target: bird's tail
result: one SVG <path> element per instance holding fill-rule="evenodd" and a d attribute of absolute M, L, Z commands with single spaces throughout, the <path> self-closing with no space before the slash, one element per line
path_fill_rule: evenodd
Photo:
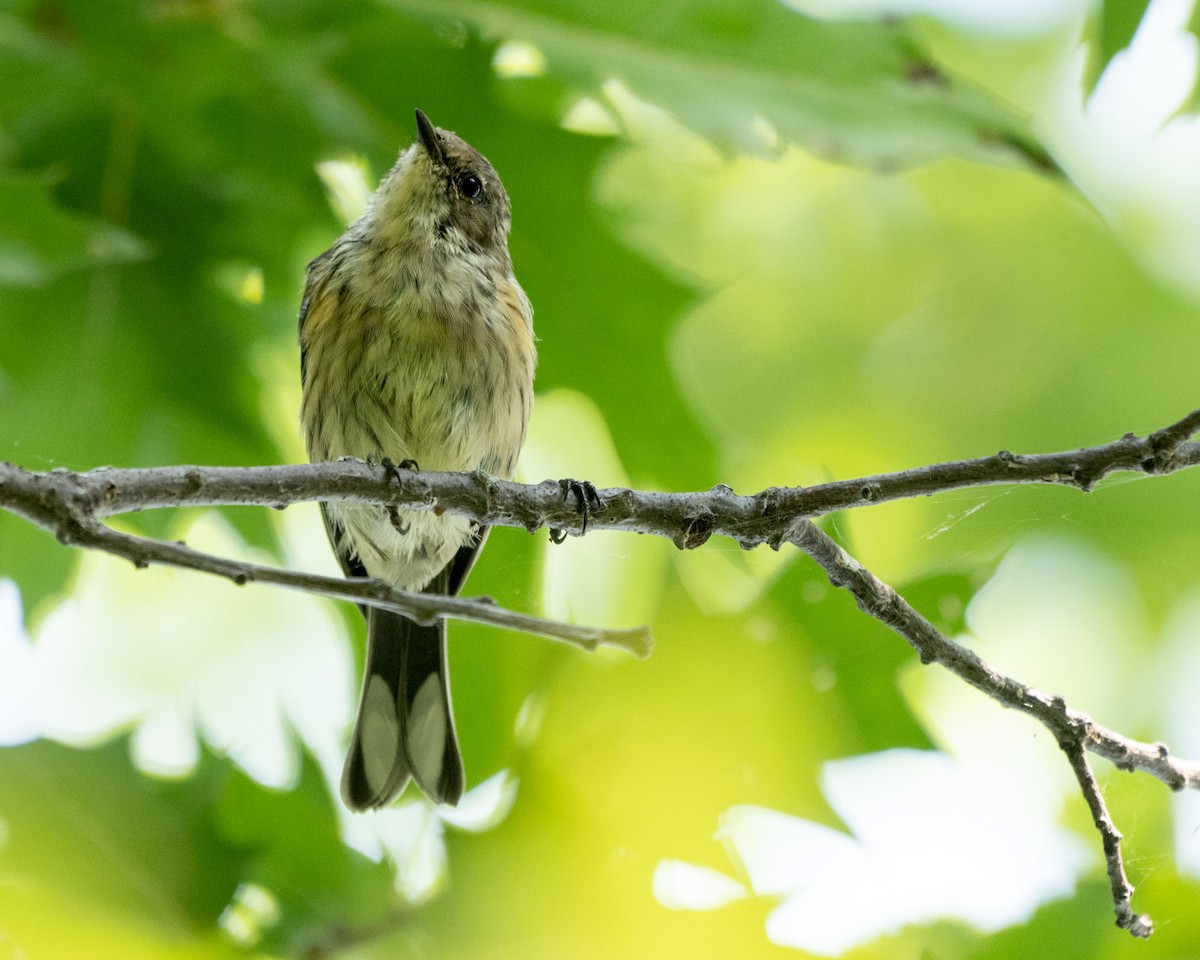
<path fill-rule="evenodd" d="M 444 619 L 433 626 L 421 626 L 398 614 L 371 607 L 368 617 L 368 646 L 360 705 L 343 773 L 341 789 L 345 803 L 351 810 L 361 811 L 386 805 L 402 791 L 411 775 L 425 795 L 436 802 L 457 804 L 465 787 L 463 766 L 455 732 L 449 692 Z M 440 575 L 426 590 L 446 590 Z"/>

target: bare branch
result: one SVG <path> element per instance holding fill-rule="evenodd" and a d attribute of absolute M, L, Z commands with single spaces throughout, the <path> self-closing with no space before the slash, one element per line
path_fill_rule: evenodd
<path fill-rule="evenodd" d="M 1002 705 L 1029 715 L 1048 729 L 1069 759 L 1102 838 L 1118 925 L 1139 937 L 1149 937 L 1153 927 L 1148 917 L 1135 914 L 1130 906 L 1133 890 L 1124 872 L 1120 848 L 1120 835 L 1108 814 L 1086 758 L 1086 750 L 1107 758 L 1125 769 L 1138 769 L 1157 777 L 1173 789 L 1200 786 L 1200 765 L 1174 760 L 1164 746 L 1135 742 L 1094 723 L 1088 715 L 1068 707 L 1061 697 L 1046 694 L 998 672 L 973 651 L 947 638 L 889 587 L 871 573 L 810 521 L 800 523 L 793 542 L 820 565 L 833 585 L 850 591 L 863 611 L 893 629 L 911 644 L 924 664 L 937 663 Z"/>
<path fill-rule="evenodd" d="M 1129 931 L 1133 936 L 1144 939 L 1153 934 L 1153 923 L 1147 915 L 1134 913 L 1131 903 L 1134 890 L 1125 872 L 1121 847 L 1122 836 L 1108 812 L 1106 804 L 1080 740 L 1060 744 L 1067 756 L 1093 818 L 1094 823 L 1101 836 L 1118 926 Z"/>
<path fill-rule="evenodd" d="M 764 543 L 776 547 L 790 539 L 792 523 L 836 511 L 958 489 L 999 484 L 1044 483 L 1073 486 L 1085 492 L 1110 473 L 1121 471 L 1163 474 L 1200 464 L 1200 443 L 1186 442 L 1200 425 L 1200 410 L 1144 438 L 1130 434 L 1105 445 L 1058 453 L 1026 455 L 1008 453 L 811 486 L 770 488 L 752 496 L 740 496 L 724 485 L 694 493 L 664 493 L 611 488 L 598 491 L 601 507 L 588 512 L 588 528 L 652 534 L 672 539 L 682 550 L 697 547 L 714 534 L 730 537 L 747 549 Z M 242 468 L 185 466 L 139 469 L 102 468 L 84 473 L 64 471 L 32 473 L 10 464 L 0 464 L 0 507 L 16 508 L 44 497 L 66 499 L 96 518 L 147 509 L 184 506 L 263 505 L 281 509 L 294 502 L 325 500 L 379 503 L 465 515 L 493 525 L 523 528 L 531 532 L 548 526 L 579 535 L 584 523 L 576 502 L 556 480 L 528 486 L 481 473 L 410 472 L 397 481 L 391 472 L 355 460 L 324 464 Z"/>
<path fill-rule="evenodd" d="M 392 610 L 425 625 L 444 617 L 478 622 L 567 642 L 590 651 L 600 646 L 616 647 L 644 659 L 652 651 L 652 638 L 647 626 L 630 629 L 605 629 L 544 619 L 508 610 L 486 597 L 466 598 L 399 590 L 378 579 L 330 577 L 244 562 L 197 551 L 180 542 L 165 542 L 116 531 L 92 517 L 86 503 L 50 495 L 58 487 L 43 487 L 35 499 L 25 495 L 19 503 L 7 503 L 10 509 L 55 534 L 63 544 L 97 549 L 127 559 L 140 569 L 154 564 L 190 569 L 222 577 L 242 586 L 256 581 Z"/>

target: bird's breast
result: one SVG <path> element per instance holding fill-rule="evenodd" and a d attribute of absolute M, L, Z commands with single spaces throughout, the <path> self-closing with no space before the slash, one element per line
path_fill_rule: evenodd
<path fill-rule="evenodd" d="M 333 272 L 320 300 L 309 309 L 306 370 L 327 382 L 306 384 L 306 400 L 315 393 L 325 398 L 323 411 L 305 421 L 318 426 L 309 435 L 310 455 L 322 459 L 345 456 L 415 460 L 422 469 L 459 470 L 480 468 L 507 477 L 513 472 L 529 412 L 535 356 L 527 306 L 511 276 L 492 276 L 481 264 L 403 263 L 378 255 Z"/>

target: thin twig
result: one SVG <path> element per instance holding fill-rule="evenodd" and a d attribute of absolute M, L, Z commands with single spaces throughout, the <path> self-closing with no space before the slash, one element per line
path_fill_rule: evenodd
<path fill-rule="evenodd" d="M 1149 936 L 1153 927 L 1148 917 L 1134 913 L 1130 905 L 1133 889 L 1125 875 L 1119 843 L 1121 837 L 1106 810 L 1086 760 L 1085 749 L 1114 760 L 1127 769 L 1139 769 L 1157 777 L 1174 789 L 1200 786 L 1200 765 L 1175 760 L 1162 745 L 1138 743 L 1099 726 L 1084 713 L 1068 708 L 1061 697 L 1048 695 L 996 671 L 975 652 L 947 638 L 893 590 L 877 578 L 809 520 L 798 524 L 794 543 L 820 565 L 833 585 L 849 591 L 864 612 L 889 626 L 911 644 L 924 664 L 938 663 L 997 702 L 1031 716 L 1047 728 L 1065 752 L 1082 789 L 1102 839 L 1118 924 L 1140 938 Z"/>
<path fill-rule="evenodd" d="M 1147 915 L 1135 913 L 1131 906 L 1134 889 L 1125 872 L 1121 846 L 1122 836 L 1112 819 L 1080 739 L 1060 744 L 1067 757 L 1090 811 L 1095 825 L 1101 836 L 1118 926 L 1129 931 L 1133 936 L 1144 939 L 1153 934 L 1153 923 Z"/>
<path fill-rule="evenodd" d="M 501 607 L 488 597 L 458 597 L 399 590 L 378 579 L 330 577 L 235 560 L 194 550 L 181 542 L 160 541 L 114 530 L 65 501 L 46 496 L 34 507 L 14 511 L 56 534 L 63 544 L 97 549 L 131 561 L 138 568 L 161 565 L 194 570 L 222 577 L 236 584 L 265 583 L 396 611 L 419 623 L 430 624 L 443 617 L 478 622 L 569 643 L 590 651 L 604 645 L 619 648 L 639 658 L 648 657 L 653 647 L 649 628 L 607 629 L 535 617 Z"/>

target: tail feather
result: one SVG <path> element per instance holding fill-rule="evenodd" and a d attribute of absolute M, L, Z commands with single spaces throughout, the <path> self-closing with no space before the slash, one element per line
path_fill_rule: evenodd
<path fill-rule="evenodd" d="M 410 775 L 425 794 L 436 802 L 456 804 L 464 789 L 464 773 L 453 722 L 446 659 L 446 628 L 443 620 L 432 626 L 421 626 L 396 613 L 371 608 L 368 618 L 368 649 L 360 706 L 342 778 L 342 796 L 349 809 L 361 811 L 386 805 L 404 789 Z"/>

